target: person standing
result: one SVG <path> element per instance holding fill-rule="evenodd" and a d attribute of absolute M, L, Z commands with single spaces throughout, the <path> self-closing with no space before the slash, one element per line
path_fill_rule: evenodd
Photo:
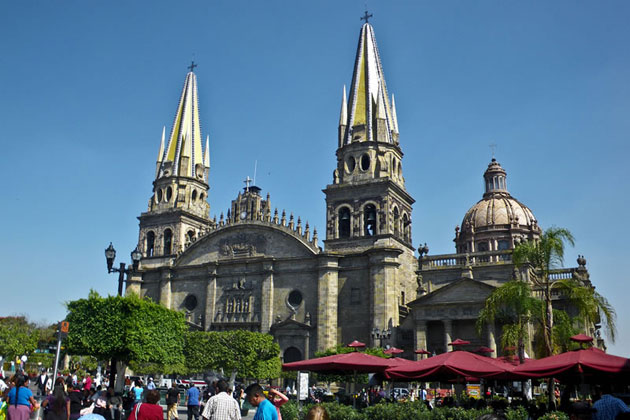
<path fill-rule="evenodd" d="M 133 386 L 131 390 L 134 398 L 134 403 L 142 402 L 142 398 L 144 390 L 142 386 L 142 382 L 143 381 L 139 380 Z"/>
<path fill-rule="evenodd" d="M 152 377 L 149 377 L 148 381 L 147 386 L 146 385 L 147 390 L 152 390 L 156 389 L 156 386 L 154 382 Z"/>
<path fill-rule="evenodd" d="M 195 420 L 199 420 L 199 409 L 200 403 L 199 399 L 200 395 L 200 391 L 196 386 L 191 380 L 191 385 L 186 394 L 187 419 L 190 420 L 194 417 Z"/>
<path fill-rule="evenodd" d="M 134 407 L 128 419 L 129 420 L 163 420 L 163 409 L 159 404 L 160 394 L 157 389 L 147 391 L 146 396 L 146 403 L 138 402 Z"/>
<path fill-rule="evenodd" d="M 28 388 L 28 379 L 21 374 L 16 377 L 15 385 L 8 393 L 8 417 L 12 420 L 29 420 L 31 409 L 31 403 L 34 408 L 39 408 L 39 403 L 34 399 L 32 391 Z"/>
<path fill-rule="evenodd" d="M 593 409 L 597 410 L 592 415 L 592 420 L 603 420 L 616 418 L 618 414 L 623 413 L 630 412 L 630 408 L 620 399 L 612 395 L 612 387 L 608 384 L 600 393 L 600 397 L 593 405 Z"/>
<path fill-rule="evenodd" d="M 239 404 L 232 396 L 228 394 L 229 386 L 225 380 L 219 380 L 216 385 L 216 394 L 207 400 L 202 416 L 204 420 L 240 420 L 241 418 Z"/>
<path fill-rule="evenodd" d="M 167 420 L 178 420 L 178 407 L 180 400 L 180 395 L 179 390 L 174 380 L 171 387 L 167 392 L 166 398 L 167 408 Z"/>
<path fill-rule="evenodd" d="M 278 420 L 282 420 L 280 408 L 284 404 L 289 401 L 289 398 L 284 394 L 272 388 L 269 391 L 269 399 L 272 404 L 276 407 L 277 412 Z"/>
<path fill-rule="evenodd" d="M 257 407 L 256 413 L 253 420 L 278 420 L 277 411 L 275 407 L 265 396 L 262 387 L 258 384 L 252 384 L 245 389 L 246 399 L 252 406 Z"/>

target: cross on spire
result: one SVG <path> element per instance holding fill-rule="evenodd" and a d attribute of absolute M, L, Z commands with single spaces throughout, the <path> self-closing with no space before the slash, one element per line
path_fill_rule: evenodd
<path fill-rule="evenodd" d="M 492 156 L 493 160 L 495 158 L 495 154 L 497 146 L 497 144 L 493 143 L 492 143 L 488 146 L 491 148 Z"/>
<path fill-rule="evenodd" d="M 187 67 L 191 72 L 193 72 L 195 67 L 199 66 L 193 62 L 195 61 L 191 61 L 191 65 Z"/>
<path fill-rule="evenodd" d="M 365 20 L 366 23 L 368 23 L 369 18 L 373 17 L 373 14 L 369 14 L 367 10 L 364 12 L 364 16 L 359 19 L 361 20 Z"/>
<path fill-rule="evenodd" d="M 250 184 L 252 181 L 252 180 L 248 175 L 244 181 L 243 181 L 246 185 L 246 191 L 248 192 L 249 190 Z"/>

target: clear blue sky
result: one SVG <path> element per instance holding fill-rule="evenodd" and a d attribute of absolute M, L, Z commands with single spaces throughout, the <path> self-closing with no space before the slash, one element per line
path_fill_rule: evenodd
<path fill-rule="evenodd" d="M 0 108 L 3 236 L 0 246 L 2 314 L 26 313 L 35 321 L 57 321 L 65 316 L 64 301 L 85 297 L 91 287 L 103 294 L 116 292 L 116 275 L 107 275 L 103 251 L 111 240 L 125 262 L 138 239 L 138 215 L 147 209 L 162 127 L 170 128 L 184 78 L 193 54 L 197 67 L 203 135 L 211 135 L 211 214 L 225 211 L 258 160 L 257 185 L 270 192 L 273 205 L 306 219 L 323 234 L 325 223 L 323 187 L 330 182 L 335 165 L 336 131 L 343 83 L 349 85 L 364 1 L 21 1 L 4 1 L 0 6 Z M 395 93 L 407 189 L 416 200 L 413 215 L 413 243 L 427 242 L 432 254 L 453 252 L 454 228 L 482 194 L 482 174 L 491 157 L 490 142 L 498 145 L 496 157 L 507 171 L 509 192 L 530 207 L 543 227 L 560 226 L 573 231 L 577 246 L 567 250 L 566 266 L 575 266 L 577 254 L 585 254 L 594 285 L 616 306 L 620 334 L 611 352 L 630 357 L 630 324 L 627 211 L 630 206 L 628 139 L 630 131 L 630 3 L 626 1 L 495 1 L 369 1 L 389 91 Z"/>

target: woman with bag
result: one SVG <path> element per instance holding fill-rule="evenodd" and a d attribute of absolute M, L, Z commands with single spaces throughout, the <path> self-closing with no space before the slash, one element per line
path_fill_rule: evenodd
<path fill-rule="evenodd" d="M 146 401 L 145 403 L 139 402 L 135 405 L 128 420 L 163 420 L 164 416 L 163 409 L 159 404 L 160 398 L 160 394 L 158 389 L 148 390 L 145 397 Z"/>
<path fill-rule="evenodd" d="M 8 392 L 8 416 L 9 420 L 29 420 L 32 406 L 35 409 L 39 408 L 39 403 L 35 400 L 31 391 L 25 384 L 27 383 L 27 379 L 21 375 L 17 375 L 15 386 Z"/>

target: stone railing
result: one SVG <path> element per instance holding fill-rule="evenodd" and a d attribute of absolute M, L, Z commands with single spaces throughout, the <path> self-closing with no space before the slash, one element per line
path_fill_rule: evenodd
<path fill-rule="evenodd" d="M 490 251 L 470 253 L 460 254 L 448 254 L 423 256 L 419 260 L 423 270 L 432 269 L 452 268 L 490 264 L 507 263 L 511 263 L 512 257 L 512 250 L 503 250 L 501 251 Z"/>

